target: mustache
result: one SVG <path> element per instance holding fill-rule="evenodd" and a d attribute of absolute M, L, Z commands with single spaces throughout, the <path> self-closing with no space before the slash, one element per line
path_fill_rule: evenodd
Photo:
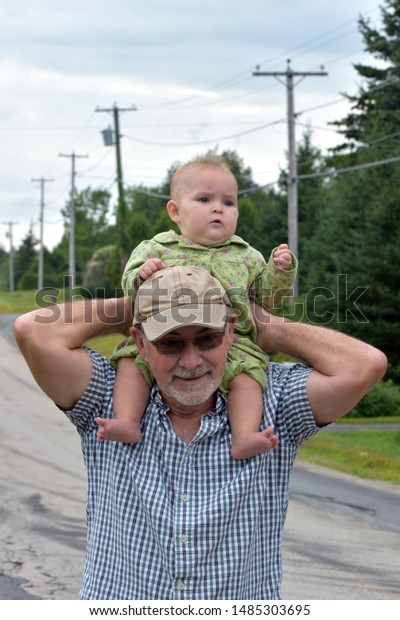
<path fill-rule="evenodd" d="M 212 371 L 212 367 L 208 364 L 203 364 L 193 369 L 186 369 L 182 368 L 178 370 L 173 371 L 172 376 L 177 378 L 188 379 L 196 378 L 204 375 Z"/>

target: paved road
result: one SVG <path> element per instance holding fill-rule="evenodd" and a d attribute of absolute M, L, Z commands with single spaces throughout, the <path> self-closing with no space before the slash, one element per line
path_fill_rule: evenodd
<path fill-rule="evenodd" d="M 47 599 L 77 599 L 84 553 L 85 529 L 85 475 L 78 437 L 73 427 L 47 398 L 38 389 L 20 353 L 10 339 L 0 338 L 0 413 L 1 417 L 0 450 L 1 454 L 0 481 L 1 502 L 0 507 L 0 575 L 8 577 L 0 579 L 0 597 L 4 599 L 36 597 Z M 12 589 L 10 578 L 17 578 L 12 583 Z"/>
<path fill-rule="evenodd" d="M 0 505 L 0 599 L 38 598 L 43 599 L 77 599 L 84 553 L 85 525 L 85 476 L 78 439 L 74 428 L 37 388 L 22 357 L 10 338 L 0 338 L 0 411 L 1 418 L 0 449 L 1 453 L 0 488 L 2 501 Z M 361 481 L 355 478 L 298 462 L 293 473 L 291 498 L 284 538 L 284 574 L 283 595 L 284 599 L 359 599 L 400 599 L 400 489 L 391 485 Z"/>
<path fill-rule="evenodd" d="M 400 488 L 387 484 L 360 480 L 355 477 L 331 471 L 299 461 L 293 472 L 291 487 L 291 500 L 284 535 L 284 567 L 283 598 L 290 599 L 385 600 L 400 599 Z"/>

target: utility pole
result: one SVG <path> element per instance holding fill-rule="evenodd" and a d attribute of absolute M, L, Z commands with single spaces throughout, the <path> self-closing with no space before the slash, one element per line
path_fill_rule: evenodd
<path fill-rule="evenodd" d="M 75 230 L 76 226 L 75 219 L 75 178 L 76 174 L 75 169 L 75 162 L 76 158 L 85 158 L 89 155 L 78 155 L 73 152 L 70 154 L 64 154 L 60 153 L 59 157 L 67 157 L 71 158 L 71 184 L 70 207 L 69 212 L 70 218 L 69 241 L 69 297 L 72 299 L 76 282 L 76 258 L 75 235 Z"/>
<path fill-rule="evenodd" d="M 40 207 L 40 240 L 39 251 L 38 274 L 38 290 L 42 289 L 44 285 L 44 272 L 43 249 L 43 239 L 44 217 L 44 188 L 46 182 L 53 182 L 55 179 L 47 179 L 42 176 L 41 178 L 37 179 L 31 179 L 32 182 L 39 182 L 41 190 Z"/>
<path fill-rule="evenodd" d="M 287 186 L 288 186 L 288 243 L 291 250 L 298 257 L 298 187 L 295 134 L 295 119 L 296 117 L 294 107 L 294 78 L 300 76 L 301 80 L 309 76 L 328 76 L 327 72 L 323 71 L 317 72 L 295 72 L 291 68 L 289 59 L 287 62 L 287 68 L 285 72 L 262 72 L 258 70 L 253 72 L 253 76 L 271 76 L 275 77 L 286 86 L 287 92 L 287 114 L 288 136 L 288 148 L 289 166 Z M 298 296 L 298 282 L 297 279 L 294 285 L 294 294 Z M 281 80 L 280 77 L 285 77 L 286 81 Z"/>
<path fill-rule="evenodd" d="M 96 108 L 95 112 L 112 112 L 113 116 L 114 130 L 113 129 L 114 138 L 113 142 L 111 133 L 111 140 L 109 130 L 102 132 L 106 145 L 112 145 L 114 141 L 116 149 L 116 165 L 118 193 L 118 204 L 116 216 L 116 227 L 118 236 L 117 245 L 120 250 L 121 269 L 124 265 L 129 254 L 129 248 L 127 234 L 127 209 L 125 199 L 122 168 L 121 147 L 120 141 L 122 136 L 120 133 L 119 112 L 137 111 L 137 107 L 133 105 L 129 108 L 119 108 L 115 103 L 112 108 Z M 106 141 L 106 133 L 110 137 Z"/>
<path fill-rule="evenodd" d="M 10 243 L 9 262 L 9 291 L 13 293 L 15 289 L 14 284 L 14 257 L 13 234 L 13 225 L 17 225 L 19 222 L 7 221 L 2 223 L 10 228 L 6 234 L 9 239 Z"/>

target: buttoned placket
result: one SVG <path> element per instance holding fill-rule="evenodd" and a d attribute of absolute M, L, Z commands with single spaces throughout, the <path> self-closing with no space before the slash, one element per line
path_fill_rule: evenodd
<path fill-rule="evenodd" d="M 156 394 L 154 399 L 159 408 L 159 427 L 165 435 L 164 450 L 168 453 L 174 452 L 174 462 L 170 470 L 174 472 L 173 486 L 174 491 L 173 532 L 174 532 L 173 557 L 170 558 L 173 577 L 172 592 L 173 597 L 179 600 L 191 599 L 192 580 L 196 577 L 196 550 L 194 546 L 194 530 L 199 507 L 196 502 L 196 482 L 193 471 L 197 451 L 200 447 L 203 440 L 215 434 L 223 421 L 220 416 L 212 412 L 203 416 L 200 429 L 190 444 L 186 444 L 174 432 L 167 415 L 167 408 L 164 404 L 160 395 Z M 223 406 L 222 400 L 219 407 Z"/>
<path fill-rule="evenodd" d="M 188 445 L 176 435 L 167 416 L 168 408 L 163 402 L 160 394 L 154 393 L 154 401 L 158 407 L 158 429 L 164 435 L 163 448 L 164 455 L 174 454 L 174 462 L 169 464 L 169 472 L 173 475 L 172 486 L 174 490 L 173 530 L 174 536 L 173 553 L 170 557 L 170 567 L 173 578 L 172 590 L 171 595 L 177 599 L 185 599 L 189 597 L 191 569 L 190 562 L 191 529 L 192 512 L 190 487 L 193 483 L 192 478 L 191 465 L 196 449 L 196 440 Z"/>
<path fill-rule="evenodd" d="M 195 506 L 193 506 L 193 502 L 194 498 L 191 492 L 194 483 L 192 465 L 195 458 L 196 450 L 196 439 L 192 443 L 184 447 L 184 454 L 177 473 L 176 487 L 177 491 L 177 499 L 175 507 L 174 521 L 175 541 L 175 578 L 178 597 L 183 599 L 190 598 L 188 593 L 190 589 L 190 580 L 193 575 L 194 561 L 193 534 L 193 522 Z"/>
<path fill-rule="evenodd" d="M 195 487 L 195 482 L 193 471 L 197 453 L 202 441 L 214 435 L 220 427 L 222 422 L 220 416 L 210 413 L 202 418 L 201 428 L 192 442 L 185 447 L 185 453 L 180 465 L 177 482 L 177 487 L 179 491 L 179 499 L 176 503 L 175 520 L 175 563 L 176 571 L 175 575 L 176 591 L 179 599 L 191 599 L 192 579 L 196 577 L 196 553 L 194 537 L 194 530 L 199 512 L 199 507 L 196 502 Z"/>

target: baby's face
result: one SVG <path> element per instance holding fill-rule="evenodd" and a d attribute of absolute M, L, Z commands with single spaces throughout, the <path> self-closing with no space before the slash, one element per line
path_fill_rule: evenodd
<path fill-rule="evenodd" d="M 237 198 L 237 182 L 231 173 L 217 167 L 208 166 L 204 167 L 194 167 L 187 170 L 181 182 L 177 199 L 174 201 L 176 206 L 176 219 L 172 218 L 178 225 L 183 236 L 196 243 L 206 246 L 211 246 L 223 243 L 232 237 L 236 229 L 238 215 Z"/>

